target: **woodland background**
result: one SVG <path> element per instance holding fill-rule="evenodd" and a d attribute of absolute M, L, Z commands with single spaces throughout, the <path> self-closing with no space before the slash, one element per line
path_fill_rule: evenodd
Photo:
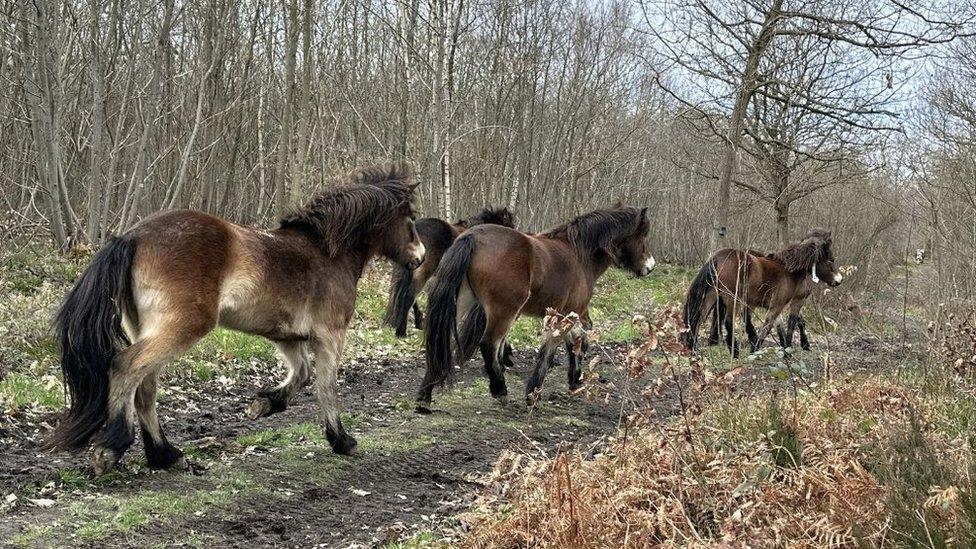
<path fill-rule="evenodd" d="M 840 261 L 860 267 L 853 284 L 877 285 L 922 247 L 938 260 L 938 303 L 972 299 L 976 277 L 976 40 L 971 2 L 899 2 L 895 0 L 742 0 L 738 1 L 370 0 L 0 0 L 0 206 L 4 238 L 13 243 L 49 236 L 58 246 L 96 245 L 160 208 L 197 208 L 243 223 L 271 225 L 282 211 L 328 181 L 330 175 L 379 158 L 408 159 L 419 177 L 421 213 L 455 219 L 491 204 L 508 204 L 518 213 L 520 229 L 538 230 L 619 199 L 651 208 L 654 250 L 660 259 L 694 266 L 717 244 L 773 248 L 818 225 L 832 229 Z"/>

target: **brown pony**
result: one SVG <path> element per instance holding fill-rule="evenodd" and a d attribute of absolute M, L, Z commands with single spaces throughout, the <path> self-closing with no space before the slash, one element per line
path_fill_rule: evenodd
<path fill-rule="evenodd" d="M 480 225 L 463 233 L 447 251 L 436 274 L 435 282 L 430 294 L 425 338 L 427 370 L 418 398 L 418 411 L 429 412 L 432 388 L 448 380 L 453 366 L 452 343 L 459 319 L 464 318 L 457 341 L 461 363 L 480 345 L 492 397 L 502 398 L 507 395 L 504 372 L 499 363 L 499 352 L 514 321 L 521 313 L 542 318 L 549 307 L 560 313 L 576 312 L 585 324 L 589 324 L 588 307 L 597 279 L 613 264 L 641 276 L 648 274 L 655 264 L 646 244 L 650 224 L 645 210 L 627 206 L 618 206 L 610 209 L 593 211 L 541 234 L 528 234 L 496 225 Z M 546 338 L 526 387 L 526 397 L 530 402 L 542 384 L 554 349 L 553 340 Z M 570 387 L 575 389 L 580 383 L 579 357 L 573 353 L 571 342 L 566 341 L 570 353 L 568 375 Z"/>
<path fill-rule="evenodd" d="M 765 255 L 731 249 L 723 249 L 714 253 L 700 270 L 689 289 L 684 309 L 684 320 L 689 331 L 686 336 L 686 345 L 693 350 L 696 346 L 698 329 L 703 315 L 714 307 L 723 315 L 726 329 L 726 344 L 735 356 L 738 350 L 732 332 L 732 322 L 737 311 L 744 311 L 746 328 L 753 351 L 758 350 L 783 310 L 790 306 L 791 320 L 799 317 L 799 312 L 806 298 L 812 293 L 814 285 L 822 279 L 830 286 L 839 286 L 843 277 L 837 270 L 832 250 L 830 232 L 815 228 L 806 234 L 804 240 L 779 252 Z M 749 310 L 756 307 L 769 309 L 763 324 L 757 334 L 749 318 Z M 787 334 L 781 334 L 781 343 L 785 344 L 792 339 L 794 325 Z"/>
<path fill-rule="evenodd" d="M 434 275 L 443 255 L 460 234 L 472 227 L 482 224 L 493 224 L 514 228 L 514 216 L 507 207 L 485 208 L 476 215 L 452 224 L 438 218 L 423 218 L 416 221 L 417 232 L 427 251 L 426 258 L 418 269 L 410 270 L 400 266 L 394 270 L 385 322 L 394 328 L 396 337 L 405 337 L 407 332 L 407 317 L 412 307 L 415 327 L 421 330 L 423 323 L 423 315 L 416 301 L 417 295 Z"/>
<path fill-rule="evenodd" d="M 310 348 L 315 353 L 316 389 L 327 437 L 335 453 L 352 452 L 357 442 L 345 432 L 339 418 L 336 381 L 346 330 L 354 312 L 357 283 L 367 263 L 377 254 L 409 266 L 419 266 L 425 253 L 412 221 L 410 174 L 403 165 L 391 165 L 360 170 L 343 185 L 321 192 L 272 231 L 249 229 L 201 212 L 183 210 L 165 212 L 149 217 L 103 247 L 68 295 L 56 318 L 56 329 L 61 348 L 61 366 L 71 399 L 68 411 L 47 442 L 48 448 L 79 449 L 94 439 L 93 464 L 97 475 L 114 468 L 134 439 L 134 417 L 138 417 L 149 466 L 162 469 L 182 462 L 182 453 L 168 442 L 160 427 L 155 406 L 157 379 L 161 369 L 218 325 L 268 338 L 278 347 L 289 370 L 287 378 L 270 398 L 283 407 L 295 389 L 304 384 L 311 370 Z"/>
<path fill-rule="evenodd" d="M 780 340 L 780 346 L 784 348 L 792 347 L 794 334 L 798 329 L 800 341 L 800 345 L 803 350 L 810 350 L 809 340 L 805 328 L 805 321 L 799 312 L 805 299 L 810 295 L 815 287 L 811 279 L 805 279 L 804 288 L 800 289 L 790 305 L 791 313 L 788 318 L 786 329 L 781 322 L 777 327 L 777 333 Z M 712 326 L 708 340 L 708 345 L 717 345 L 721 339 L 722 325 L 726 318 L 726 310 L 723 300 L 718 299 L 711 312 L 713 317 Z M 747 333 L 755 333 L 751 312 L 749 308 L 745 308 L 743 317 Z M 756 250 L 750 249 L 746 251 L 750 256 L 760 257 L 774 256 L 774 254 Z M 733 326 L 729 317 L 725 329 L 731 331 Z"/>

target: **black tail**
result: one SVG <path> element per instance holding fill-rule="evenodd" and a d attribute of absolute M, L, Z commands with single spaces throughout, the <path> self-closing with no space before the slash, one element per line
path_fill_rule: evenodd
<path fill-rule="evenodd" d="M 416 293 L 414 289 L 413 272 L 405 267 L 397 265 L 393 273 L 390 293 L 386 315 L 384 321 L 394 329 L 396 337 L 405 337 L 407 332 L 408 314 L 416 299 Z"/>
<path fill-rule="evenodd" d="M 136 319 L 131 287 L 131 268 L 137 244 L 135 237 L 123 236 L 112 239 L 99 251 L 66 298 L 55 319 L 55 333 L 61 348 L 61 367 L 70 402 L 69 409 L 44 445 L 48 449 L 70 450 L 84 447 L 106 422 L 109 390 L 109 372 L 118 348 L 129 342 L 121 325 L 122 309 L 135 323 Z"/>
<path fill-rule="evenodd" d="M 463 235 L 452 244 L 443 257 L 437 271 L 435 284 L 429 293 L 425 338 L 427 370 L 421 389 L 421 401 L 429 400 L 430 391 L 436 386 L 442 384 L 450 378 L 453 366 L 452 353 L 452 340 L 458 339 L 457 328 L 457 300 L 460 289 L 467 275 L 475 250 L 475 238 L 471 235 Z"/>
<path fill-rule="evenodd" d="M 458 362 L 462 364 L 470 358 L 478 348 L 486 329 L 487 320 L 484 308 L 480 303 L 476 303 L 463 319 L 458 337 Z"/>
<path fill-rule="evenodd" d="M 694 348 L 695 340 L 703 315 L 710 311 L 702 311 L 703 305 L 708 292 L 716 286 L 717 274 L 714 263 L 709 259 L 701 268 L 690 286 L 684 307 L 683 320 L 688 330 L 685 343 L 688 348 Z"/>

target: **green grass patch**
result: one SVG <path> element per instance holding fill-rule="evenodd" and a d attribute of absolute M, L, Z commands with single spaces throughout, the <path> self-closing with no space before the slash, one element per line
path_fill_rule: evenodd
<path fill-rule="evenodd" d="M 252 446 L 267 448 L 282 447 L 303 443 L 316 444 L 324 444 L 326 440 L 321 426 L 313 422 L 305 422 L 281 428 L 268 429 L 239 436 L 235 439 L 238 444 L 245 447 Z"/>
<path fill-rule="evenodd" d="M 28 407 L 59 408 L 64 406 L 65 402 L 61 384 L 53 377 L 39 377 L 28 372 L 15 371 L 7 374 L 0 382 L 0 403 L 13 409 L 20 409 Z"/>
<path fill-rule="evenodd" d="M 413 534 L 408 538 L 395 542 L 382 545 L 380 549 L 417 549 L 434 546 L 448 546 L 434 533 L 427 531 L 422 531 Z"/>

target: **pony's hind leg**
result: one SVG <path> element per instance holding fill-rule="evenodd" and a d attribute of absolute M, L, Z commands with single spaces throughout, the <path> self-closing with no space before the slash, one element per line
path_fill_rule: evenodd
<path fill-rule="evenodd" d="M 415 301 L 412 306 L 414 321 L 415 328 L 419 330 L 423 330 L 423 325 L 424 319 L 422 311 L 419 306 L 417 302 Z"/>
<path fill-rule="evenodd" d="M 716 345 L 721 341 L 722 331 L 722 324 L 725 318 L 725 307 L 723 299 L 717 299 L 715 305 L 712 310 L 712 319 L 713 321 L 708 341 L 708 346 Z"/>
<path fill-rule="evenodd" d="M 211 329 L 213 324 L 200 323 L 195 326 L 176 325 L 153 331 L 159 335 L 144 338 L 122 351 L 117 358 L 109 380 L 108 411 L 106 424 L 96 437 L 94 443 L 93 464 L 96 474 L 101 475 L 113 469 L 135 439 L 133 420 L 136 415 L 136 391 L 149 376 L 155 377 L 164 365 L 180 356 L 194 343 Z M 139 401 L 151 433 L 154 429 L 161 435 L 157 420 L 153 423 L 155 394 L 148 395 L 148 387 Z M 153 412 L 149 411 L 148 399 L 153 400 Z M 139 417 L 143 423 L 143 413 Z"/>
<path fill-rule="evenodd" d="M 514 367 L 514 363 L 512 357 L 513 349 L 511 345 L 506 338 L 504 342 L 501 355 L 500 362 L 503 368 L 507 368 Z"/>
<path fill-rule="evenodd" d="M 482 355 L 485 360 L 485 372 L 489 380 L 489 387 L 491 396 L 497 399 L 505 399 L 507 395 L 507 387 L 504 375 L 504 354 L 507 334 L 517 315 L 517 311 L 500 311 L 497 306 L 490 312 L 486 312 L 487 317 L 485 332 L 482 342 Z"/>
<path fill-rule="evenodd" d="M 751 309 L 747 307 L 744 308 L 743 316 L 746 333 L 750 343 L 750 352 L 756 352 L 759 348 L 757 332 L 753 323 Z"/>
<path fill-rule="evenodd" d="M 738 341 L 735 339 L 733 326 L 735 303 L 731 305 L 727 304 L 723 307 L 724 317 L 722 320 L 725 325 L 725 337 L 726 345 L 729 350 L 732 357 L 738 357 L 739 353 L 739 348 Z M 724 299 L 720 298 L 716 305 L 716 310 L 720 309 L 718 303 L 722 303 Z M 716 324 L 718 324 L 718 319 L 716 319 Z"/>
<path fill-rule="evenodd" d="M 483 341 L 480 345 L 481 354 L 484 361 L 484 369 L 489 381 L 489 388 L 491 396 L 495 398 L 503 401 L 507 399 L 507 388 L 504 377 L 502 365 L 500 363 L 501 347 L 493 342 Z"/>
<path fill-rule="evenodd" d="M 156 394 L 158 373 L 149 373 L 137 389 L 135 396 L 135 407 L 139 419 L 141 433 L 148 465 L 152 468 L 161 469 L 170 468 L 182 461 L 184 455 L 168 441 L 160 426 L 156 408 Z"/>
<path fill-rule="evenodd" d="M 531 407 L 538 401 L 541 393 L 541 388 L 543 384 L 554 353 L 558 347 L 558 342 L 548 338 L 542 345 L 537 352 L 536 359 L 533 370 L 526 383 L 525 394 L 526 404 Z"/>
<path fill-rule="evenodd" d="M 357 444 L 356 439 L 346 433 L 341 423 L 338 399 L 337 382 L 339 363 L 345 340 L 345 328 L 340 329 L 331 329 L 317 335 L 315 342 L 315 386 L 320 408 L 320 416 L 324 425 L 327 439 L 335 453 L 345 455 L 352 454 Z"/>
<path fill-rule="evenodd" d="M 247 416 L 252 420 L 271 415 L 285 410 L 296 393 L 309 383 L 311 371 L 311 361 L 308 350 L 307 343 L 303 341 L 275 342 L 288 370 L 286 377 L 283 381 L 273 388 L 262 389 L 248 407 Z"/>

